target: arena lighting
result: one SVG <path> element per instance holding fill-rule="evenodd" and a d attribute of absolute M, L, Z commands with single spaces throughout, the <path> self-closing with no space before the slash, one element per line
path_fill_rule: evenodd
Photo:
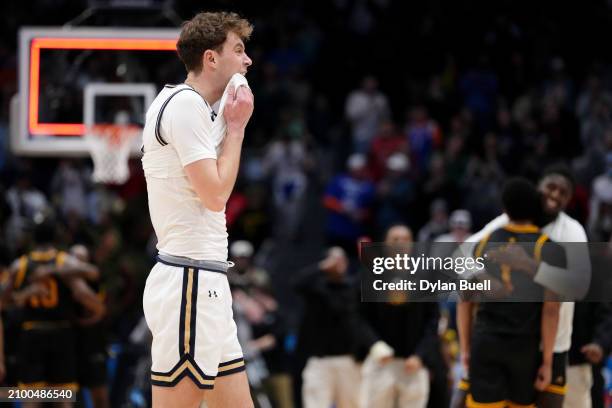
<path fill-rule="evenodd" d="M 82 136 L 85 132 L 85 125 L 78 123 L 39 123 L 38 118 L 40 75 L 40 49 L 75 49 L 98 50 L 133 50 L 172 51 L 176 50 L 176 39 L 145 39 L 123 38 L 36 38 L 31 41 L 30 50 L 29 97 L 28 122 L 29 133 L 33 135 L 42 135 L 55 134 L 71 136 Z"/>

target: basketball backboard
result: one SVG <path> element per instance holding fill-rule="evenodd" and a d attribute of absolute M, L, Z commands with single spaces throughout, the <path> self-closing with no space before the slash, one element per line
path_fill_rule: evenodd
<path fill-rule="evenodd" d="M 147 108 L 163 84 L 183 82 L 186 73 L 176 54 L 176 43 L 179 33 L 177 29 L 133 29 L 117 28 L 22 28 L 19 33 L 19 92 L 11 106 L 11 148 L 17 155 L 42 156 L 87 156 L 89 152 L 83 136 L 90 125 L 116 123 L 119 117 L 130 125 L 142 126 Z M 134 143 L 135 154 L 139 143 Z"/>

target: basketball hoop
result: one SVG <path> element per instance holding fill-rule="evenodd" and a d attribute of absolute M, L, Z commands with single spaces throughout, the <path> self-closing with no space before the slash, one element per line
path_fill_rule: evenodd
<path fill-rule="evenodd" d="M 128 125 L 106 124 L 97 124 L 88 128 L 85 137 L 90 154 L 94 164 L 93 181 L 99 183 L 122 184 L 126 182 L 129 176 L 128 161 L 132 143 L 135 137 L 141 133 L 142 129 L 138 126 Z"/>

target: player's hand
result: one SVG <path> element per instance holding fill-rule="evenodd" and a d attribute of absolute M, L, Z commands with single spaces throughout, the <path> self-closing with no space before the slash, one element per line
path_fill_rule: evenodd
<path fill-rule="evenodd" d="M 423 367 L 423 365 L 422 361 L 420 357 L 415 355 L 412 355 L 404 361 L 404 368 L 406 373 L 411 374 L 415 373 Z"/>
<path fill-rule="evenodd" d="M 581 348 L 580 351 L 584 354 L 586 359 L 592 364 L 596 364 L 600 363 L 603 358 L 603 351 L 602 347 L 598 344 L 594 343 L 589 343 Z"/>
<path fill-rule="evenodd" d="M 224 117 L 226 121 L 228 134 L 242 134 L 253 112 L 254 104 L 254 98 L 250 89 L 245 86 L 240 86 L 236 89 L 232 84 L 228 89 L 228 95 L 224 109 Z"/>
<path fill-rule="evenodd" d="M 516 270 L 521 270 L 527 272 L 535 272 L 533 267 L 535 262 L 527 253 L 523 247 L 523 246 L 515 244 L 508 244 L 486 252 L 487 259 L 496 263 L 507 265 Z"/>
<path fill-rule="evenodd" d="M 551 365 L 544 364 L 539 367 L 534 385 L 535 389 L 539 391 L 544 391 L 549 384 L 550 386 L 552 374 L 552 369 Z"/>
<path fill-rule="evenodd" d="M 381 340 L 378 340 L 371 346 L 367 356 L 366 360 L 370 359 L 376 361 L 379 365 L 383 366 L 391 362 L 393 358 L 394 351 L 388 344 Z"/>

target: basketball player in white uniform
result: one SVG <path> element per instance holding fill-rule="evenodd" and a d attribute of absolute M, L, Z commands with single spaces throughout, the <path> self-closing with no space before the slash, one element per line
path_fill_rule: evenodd
<path fill-rule="evenodd" d="M 158 261 L 148 276 L 143 301 L 146 321 L 153 335 L 152 352 L 152 398 L 154 407 L 198 407 L 204 399 L 209 407 L 252 407 L 241 347 L 238 342 L 232 312 L 232 301 L 226 275 L 228 239 L 226 228 L 225 205 L 235 184 L 245 129 L 253 110 L 253 96 L 243 76 L 252 62 L 246 53 L 244 44 L 252 32 L 251 24 L 234 13 L 199 13 L 183 25 L 177 45 L 177 53 L 189 72 L 184 84 L 164 87 L 147 111 L 143 139 L 143 166 L 146 177 L 151 220 L 157 236 Z"/>
<path fill-rule="evenodd" d="M 589 287 L 591 276 L 590 260 L 587 245 L 582 246 L 575 243 L 586 243 L 588 240 L 583 226 L 564 212 L 571 198 L 574 186 L 573 177 L 564 166 L 554 166 L 544 171 L 537 188 L 542 195 L 544 212 L 549 221 L 542 229 L 551 239 L 563 246 L 566 252 L 568 265 L 567 269 L 557 268 L 542 264 L 533 275 L 535 281 L 559 294 L 565 299 L 581 300 L 586 294 Z M 571 344 L 572 326 L 574 310 L 574 302 L 562 302 L 560 307 L 558 328 L 554 348 L 553 362 L 551 383 L 540 396 L 538 406 L 545 408 L 560 408 L 563 404 L 563 399 L 567 390 L 567 354 Z M 507 214 L 502 214 L 491 221 L 480 231 L 465 241 L 475 243 L 491 232 L 508 224 L 509 220 Z M 470 356 L 462 356 L 466 367 Z M 462 253 L 469 253 L 469 246 L 465 245 Z M 507 254 L 507 256 L 516 257 L 523 254 Z M 508 263 L 513 261 L 508 258 Z"/>

